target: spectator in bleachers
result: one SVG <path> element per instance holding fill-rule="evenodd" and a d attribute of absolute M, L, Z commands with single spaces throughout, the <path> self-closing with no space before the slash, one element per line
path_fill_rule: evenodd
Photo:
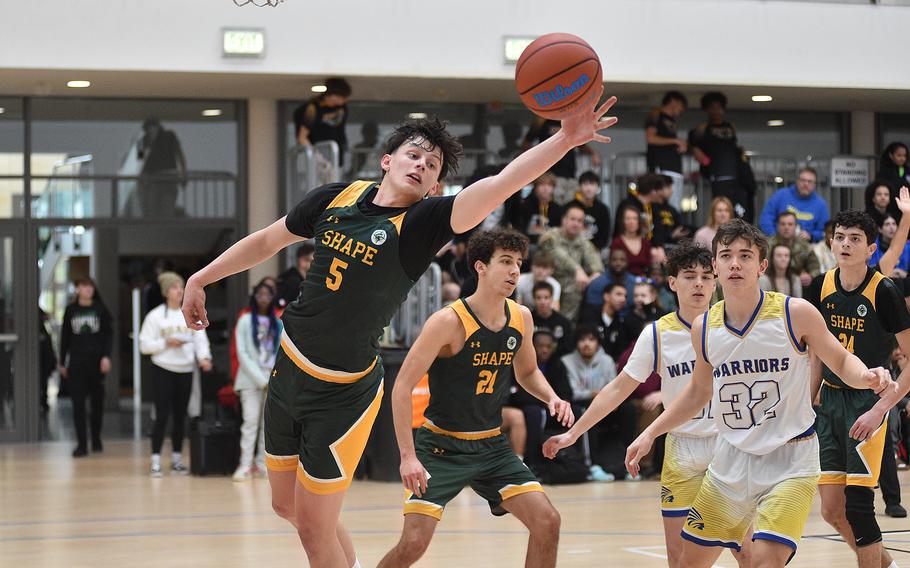
<path fill-rule="evenodd" d="M 813 244 L 811 248 L 819 262 L 819 272 L 823 274 L 836 267 L 836 260 L 831 249 L 831 241 L 833 237 L 833 221 L 829 220 L 824 227 L 824 237 L 818 242 Z"/>
<path fill-rule="evenodd" d="M 591 282 L 586 292 L 585 301 L 586 308 L 592 311 L 598 317 L 602 307 L 605 289 L 609 284 L 618 283 L 626 288 L 628 302 L 627 306 L 631 308 L 636 277 L 628 272 L 628 265 L 626 252 L 621 249 L 610 250 L 607 271 Z"/>
<path fill-rule="evenodd" d="M 691 230 L 683 224 L 681 213 L 671 203 L 674 187 L 672 177 L 661 175 L 662 185 L 656 192 L 660 200 L 653 207 L 653 230 L 652 247 L 663 250 L 665 246 L 676 244 L 680 239 L 691 237 Z M 664 253 L 659 255 L 662 262 L 666 261 Z"/>
<path fill-rule="evenodd" d="M 876 224 L 880 229 L 883 225 L 885 216 L 891 214 L 898 222 L 901 217 L 901 213 L 896 203 L 896 188 L 893 188 L 889 182 L 880 179 L 874 181 L 867 186 L 864 193 L 865 211 L 875 220 Z"/>
<path fill-rule="evenodd" d="M 573 410 L 577 416 L 581 416 L 601 389 L 617 377 L 614 359 L 602 349 L 596 327 L 580 324 L 576 330 L 576 348 L 573 352 L 562 357 L 561 360 L 566 369 L 569 383 L 572 390 L 572 399 Z M 635 417 L 634 408 L 629 403 L 626 408 L 620 407 L 606 419 L 592 429 L 589 436 L 591 456 L 597 456 L 603 443 L 604 430 L 618 424 L 624 447 L 628 446 L 635 438 Z M 600 465 L 594 464 L 591 468 L 591 478 L 600 481 L 613 481 L 613 474 L 606 474 Z"/>
<path fill-rule="evenodd" d="M 379 128 L 376 122 L 372 121 L 366 121 L 361 126 L 361 141 L 355 145 L 351 163 L 351 177 L 355 179 L 371 179 L 375 176 L 379 175 L 376 166 L 380 161 L 383 153 L 379 147 Z"/>
<path fill-rule="evenodd" d="M 711 183 L 712 197 L 728 197 L 734 205 L 734 213 L 749 222 L 753 221 L 754 215 L 753 208 L 745 188 L 739 178 L 741 155 L 734 126 L 726 120 L 725 115 L 727 104 L 727 97 L 719 92 L 708 92 L 701 99 L 701 107 L 708 114 L 708 120 L 691 130 L 689 136 L 689 146 L 695 158 L 701 166 L 700 171 L 703 178 Z"/>
<path fill-rule="evenodd" d="M 712 249 L 713 240 L 719 226 L 729 221 L 733 218 L 733 206 L 731 201 L 725 197 L 717 197 L 712 200 L 710 207 L 707 224 L 696 231 L 693 240 L 697 243 L 709 249 Z"/>
<path fill-rule="evenodd" d="M 233 481 L 246 481 L 255 473 L 266 476 L 263 411 L 270 373 L 273 367 L 279 346 L 282 326 L 277 310 L 277 304 L 274 290 L 267 284 L 261 283 L 255 287 L 249 301 L 249 311 L 238 319 L 234 330 L 239 366 L 233 386 L 241 401 L 243 416 L 240 445 L 241 453 L 239 465 L 233 475 Z"/>
<path fill-rule="evenodd" d="M 631 206 L 627 206 L 620 209 L 620 222 L 616 228 L 616 234 L 610 246 L 611 250 L 622 250 L 626 253 L 628 264 L 628 271 L 637 276 L 645 275 L 650 267 L 652 260 L 650 240 L 645 236 L 639 212 Z"/>
<path fill-rule="evenodd" d="M 677 300 L 674 292 L 670 289 L 667 277 L 666 265 L 659 262 L 653 262 L 649 274 L 657 291 L 657 301 L 666 313 L 676 311 L 678 307 Z"/>
<path fill-rule="evenodd" d="M 766 234 L 771 235 L 774 231 L 776 221 L 781 212 L 788 211 L 793 212 L 796 216 L 800 228 L 799 233 L 802 238 L 810 242 L 816 242 L 823 237 L 824 225 L 830 218 L 828 206 L 824 199 L 816 193 L 817 173 L 813 168 L 806 167 L 800 170 L 796 184 L 777 190 L 767 202 L 761 214 L 760 227 Z"/>
<path fill-rule="evenodd" d="M 471 280 L 473 276 L 467 260 L 466 245 L 470 232 L 462 235 L 456 235 L 452 241 L 438 253 L 435 262 L 441 267 L 444 282 L 451 282 L 456 284 L 463 288 L 466 281 Z"/>
<path fill-rule="evenodd" d="M 791 266 L 791 250 L 786 244 L 778 244 L 772 245 L 767 270 L 759 279 L 759 285 L 762 290 L 778 292 L 793 297 L 802 297 L 802 286 L 799 278 L 794 272 Z"/>
<path fill-rule="evenodd" d="M 595 168 L 599 167 L 602 161 L 599 153 L 590 145 L 586 144 L 572 149 L 550 169 L 557 178 L 556 198 L 557 204 L 564 204 L 571 200 L 577 188 L 577 154 L 583 153 L 589 156 L 592 164 Z M 561 129 L 561 121 L 539 118 L 535 118 L 524 139 L 521 147 L 525 150 L 548 139 Z"/>
<path fill-rule="evenodd" d="M 596 327 L 604 349 L 615 361 L 635 339 L 641 331 L 644 323 L 639 317 L 631 313 L 625 314 L 628 300 L 626 288 L 622 284 L 614 283 L 605 286 L 602 303 L 600 311 L 596 313 L 586 312 L 583 322 Z"/>
<path fill-rule="evenodd" d="M 609 208 L 599 199 L 600 189 L 600 179 L 594 172 L 586 171 L 579 176 L 579 190 L 575 195 L 575 201 L 583 205 L 585 213 L 586 236 L 598 250 L 604 249 L 610 241 L 611 227 L 611 217 Z"/>
<path fill-rule="evenodd" d="M 574 348 L 573 339 L 573 327 L 570 320 L 553 308 L 553 288 L 547 281 L 535 283 L 533 288 L 534 304 L 533 309 L 531 310 L 535 331 L 545 330 L 550 332 L 557 341 L 557 356 L 561 356 L 570 352 Z"/>
<path fill-rule="evenodd" d="M 636 180 L 635 187 L 628 190 L 628 195 L 619 203 L 614 224 L 614 235 L 618 235 L 621 231 L 622 225 L 622 213 L 625 208 L 632 207 L 640 213 L 647 238 L 651 238 L 654 226 L 654 218 L 653 207 L 662 200 L 658 192 L 664 183 L 663 177 L 658 174 L 646 174 L 641 176 Z"/>
<path fill-rule="evenodd" d="M 882 154 L 879 167 L 878 177 L 887 182 L 896 189 L 902 186 L 910 186 L 910 168 L 907 163 L 908 159 L 908 146 L 901 142 L 892 142 L 887 146 Z"/>
<path fill-rule="evenodd" d="M 897 233 L 898 227 L 896 219 L 891 214 L 886 214 L 882 225 L 879 229 L 879 236 L 876 241 L 876 249 L 868 261 L 870 266 L 875 266 L 879 264 L 883 255 L 891 248 L 892 241 Z M 899 256 L 896 266 L 891 273 L 885 275 L 894 278 L 905 278 L 910 268 L 910 241 L 904 245 L 903 250 Z"/>
<path fill-rule="evenodd" d="M 558 423 L 550 417 L 545 405 L 515 382 L 511 390 L 511 394 L 505 408 L 519 409 L 524 413 L 525 435 L 524 456 L 527 463 L 539 462 L 542 458 L 541 449 L 543 432 L 548 426 L 557 427 Z M 556 394 L 563 400 L 571 400 L 572 392 L 565 367 L 556 353 L 557 343 L 551 332 L 545 328 L 534 332 L 532 341 L 535 348 L 538 367 Z"/>
<path fill-rule="evenodd" d="M 347 140 L 345 130 L 348 114 L 347 103 L 351 96 L 352 90 L 348 82 L 342 78 L 329 78 L 325 80 L 326 90 L 295 110 L 293 117 L 297 143 L 302 146 L 306 146 L 329 140 L 335 141 L 339 147 L 339 163 L 344 163 L 344 157 L 347 145 Z"/>
<path fill-rule="evenodd" d="M 682 155 L 688 152 L 688 144 L 686 140 L 679 138 L 676 120 L 681 114 L 687 110 L 688 102 L 685 96 L 676 90 L 665 93 L 660 107 L 652 110 L 647 117 L 645 125 L 647 148 L 646 158 L 648 171 L 666 175 L 671 178 L 677 195 L 681 194 L 683 181 L 682 168 Z"/>
<path fill-rule="evenodd" d="M 298 298 L 301 284 L 306 278 L 307 273 L 314 259 L 315 251 L 315 247 L 312 240 L 306 240 L 296 249 L 296 261 L 294 266 L 290 267 L 278 276 L 277 281 L 277 300 L 279 308 L 283 308 Z"/>
<path fill-rule="evenodd" d="M 513 226 L 518 230 L 528 236 L 531 243 L 537 243 L 542 235 L 552 228 L 559 225 L 563 209 L 553 200 L 557 181 L 556 176 L 549 172 L 544 174 L 534 181 L 531 193 L 522 201 L 518 211 L 518 218 L 513 221 Z"/>
<path fill-rule="evenodd" d="M 811 282 L 812 278 L 820 274 L 819 262 L 808 242 L 797 233 L 797 223 L 796 214 L 788 210 L 779 214 L 777 221 L 777 231 L 774 236 L 769 239 L 769 249 L 778 244 L 783 244 L 789 246 L 791 253 L 791 266 L 794 272 L 798 277 L 803 288 L 807 287 Z"/>
<path fill-rule="evenodd" d="M 516 289 L 516 296 L 518 302 L 530 308 L 534 307 L 534 286 L 540 282 L 548 282 L 552 289 L 552 304 L 554 309 L 558 310 L 560 305 L 561 285 L 553 276 L 555 268 L 555 260 L 552 254 L 545 252 L 538 252 L 533 258 L 531 264 L 531 271 L 520 274 Z"/>
<path fill-rule="evenodd" d="M 563 214 L 561 226 L 550 230 L 539 241 L 539 252 L 548 252 L 553 255 L 556 263 L 555 277 L 559 282 L 562 288 L 560 305 L 562 313 L 571 320 L 577 316 L 586 287 L 603 272 L 604 267 L 599 253 L 592 243 L 583 236 L 584 224 L 584 210 L 578 203 L 571 203 L 566 206 Z"/>
<path fill-rule="evenodd" d="M 657 320 L 668 312 L 659 304 L 658 299 L 657 289 L 653 281 L 646 277 L 639 277 L 636 281 L 633 298 L 633 307 L 632 314 L 636 316 L 646 324 Z"/>

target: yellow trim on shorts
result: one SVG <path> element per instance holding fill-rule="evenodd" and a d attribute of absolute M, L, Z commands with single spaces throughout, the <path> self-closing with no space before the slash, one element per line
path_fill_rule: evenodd
<path fill-rule="evenodd" d="M 417 500 L 409 501 L 410 496 L 410 492 L 404 503 L 403 510 L 403 515 L 412 514 L 419 514 L 432 517 L 437 520 L 441 520 L 444 509 L 443 507 L 429 501 Z"/>
<path fill-rule="evenodd" d="M 434 424 L 430 420 L 426 420 L 422 427 L 434 433 L 451 437 L 458 439 L 471 441 L 491 438 L 501 434 L 501 429 L 498 427 L 490 430 L 470 432 L 460 432 L 447 430 L 439 427 Z"/>
<path fill-rule="evenodd" d="M 846 472 L 822 472 L 818 481 L 819 485 L 846 485 Z"/>
<path fill-rule="evenodd" d="M 822 382 L 824 386 L 835 389 L 842 389 L 843 387 L 836 385 L 833 384 L 825 380 L 822 381 Z"/>
<path fill-rule="evenodd" d="M 888 434 L 888 414 L 886 414 L 882 423 L 878 428 L 868 439 L 861 442 L 856 446 L 855 451 L 859 453 L 867 469 L 871 473 L 865 474 L 860 474 L 846 473 L 846 485 L 866 487 L 874 488 L 878 484 L 886 438 Z"/>
<path fill-rule="evenodd" d="M 329 382 L 345 384 L 355 383 L 371 372 L 375 367 L 379 357 L 375 357 L 367 369 L 360 372 L 353 373 L 328 369 L 322 367 L 314 364 L 299 351 L 287 335 L 283 330 L 280 343 L 282 348 L 287 355 L 295 364 L 295 365 L 306 373 L 318 379 Z"/>
<path fill-rule="evenodd" d="M 359 180 L 352 183 L 348 186 L 332 200 L 326 208 L 326 210 L 334 208 L 338 208 L 350 206 L 355 204 L 363 192 L 373 185 L 374 181 L 367 181 Z"/>
<path fill-rule="evenodd" d="M 283 472 L 294 471 L 297 469 L 299 462 L 299 456 L 274 456 L 266 453 L 266 466 L 269 471 Z"/>
<path fill-rule="evenodd" d="M 510 484 L 498 490 L 502 500 L 503 501 L 522 494 L 533 492 L 545 492 L 539 482 L 533 481 L 518 485 Z"/>
<path fill-rule="evenodd" d="M 345 434 L 329 446 L 341 475 L 337 478 L 327 480 L 313 477 L 306 471 L 301 463 L 297 470 L 297 479 L 307 490 L 314 494 L 325 495 L 336 493 L 348 489 L 352 482 L 355 470 L 361 458 L 380 407 L 383 396 L 384 388 L 381 383 L 376 394 L 370 405 Z"/>

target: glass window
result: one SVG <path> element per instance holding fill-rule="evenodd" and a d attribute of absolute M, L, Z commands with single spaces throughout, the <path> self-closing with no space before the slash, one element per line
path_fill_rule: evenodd
<path fill-rule="evenodd" d="M 0 217 L 18 217 L 24 215 L 24 182 L 22 178 L 24 171 L 24 132 L 23 105 L 21 99 L 8 99 L 0 98 Z"/>

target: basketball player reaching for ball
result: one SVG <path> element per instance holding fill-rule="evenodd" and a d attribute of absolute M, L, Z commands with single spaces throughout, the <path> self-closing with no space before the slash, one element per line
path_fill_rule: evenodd
<path fill-rule="evenodd" d="M 472 235 L 467 250 L 469 263 L 478 275 L 477 292 L 431 315 L 398 372 L 392 395 L 393 415 L 400 452 L 402 482 L 409 493 L 404 504 L 405 521 L 400 542 L 380 561 L 379 568 L 410 566 L 424 554 L 447 503 L 468 485 L 488 502 L 493 515 L 513 514 L 530 530 L 526 567 L 555 567 L 560 518 L 535 477 L 513 451 L 507 438 L 500 430 L 503 405 L 509 397 L 513 376 L 524 389 L 545 403 L 561 423 L 570 427 L 574 419 L 569 402 L 559 399 L 538 368 L 532 340 L 533 322 L 530 310 L 508 299 L 515 291 L 528 238 L 512 230 L 495 230 Z M 430 399 L 423 428 L 412 434 L 412 391 L 426 372 L 429 376 Z"/>
<path fill-rule="evenodd" d="M 819 484 L 823 518 L 837 530 L 856 553 L 860 568 L 897 567 L 891 556 L 883 547 L 881 531 L 875 517 L 873 488 L 877 485 L 888 428 L 888 412 L 910 389 L 910 366 L 903 369 L 898 380 L 898 391 L 879 397 L 867 390 L 858 390 L 845 383 L 831 368 L 813 365 L 813 396 L 821 388 L 817 427 L 821 452 L 821 476 Z M 831 247 L 837 262 L 837 267 L 814 279 L 807 297 L 822 314 L 831 334 L 867 365 L 888 365 L 895 340 L 903 352 L 910 353 L 910 316 L 903 298 L 892 281 L 867 264 L 874 251 L 878 231 L 874 221 L 866 212 L 844 211 L 835 216 L 833 223 L 834 233 Z M 902 188 L 898 203 L 906 216 L 910 217 L 910 199 L 906 188 Z"/>
<path fill-rule="evenodd" d="M 643 330 L 636 343 L 629 361 L 617 378 L 601 390 L 588 409 L 568 432 L 552 437 L 544 443 L 543 454 L 552 460 L 560 449 L 573 445 L 578 438 L 620 405 L 642 383 L 655 371 L 661 378 L 661 400 L 666 409 L 691 380 L 696 358 L 691 339 L 691 322 L 706 312 L 716 287 L 711 251 L 688 240 L 674 248 L 668 256 L 667 264 L 670 288 L 677 294 L 680 309 L 653 322 Z M 669 567 L 679 568 L 683 542 L 680 534 L 689 508 L 694 500 L 714 452 L 717 433 L 710 404 L 697 415 L 668 433 L 661 477 L 661 507 Z M 741 567 L 749 567 L 748 546 L 741 551 L 732 551 Z"/>
<path fill-rule="evenodd" d="M 381 403 L 383 373 L 377 338 L 439 249 L 455 234 L 470 230 L 510 196 L 544 173 L 571 148 L 591 141 L 610 142 L 601 132 L 617 120 L 603 117 L 616 101 L 614 96 L 598 107 L 603 90 L 600 85 L 578 111 L 563 119 L 560 133 L 516 158 L 498 174 L 476 182 L 453 197 L 433 197 L 446 173 L 454 171 L 462 148 L 438 120 L 409 121 L 395 130 L 387 143 L 380 164 L 384 174 L 380 183 L 365 181 L 329 185 L 314 189 L 285 217 L 239 241 L 187 281 L 183 310 L 188 326 L 201 330 L 208 325 L 203 287 L 261 263 L 292 243 L 313 237 L 316 243 L 315 259 L 298 297 L 284 312 L 281 346 L 269 385 L 265 411 L 265 445 L 274 510 L 295 525 L 312 567 L 349 568 L 358 564 L 350 538 L 338 521 L 343 501 Z"/>
<path fill-rule="evenodd" d="M 724 547 L 739 549 L 747 529 L 755 517 L 752 552 L 752 566 L 783 567 L 795 553 L 815 494 L 819 475 L 819 448 L 813 425 L 815 417 L 810 396 L 808 347 L 847 384 L 858 389 L 872 389 L 884 397 L 898 389 L 886 369 L 869 369 L 829 333 L 819 312 L 807 301 L 759 289 L 758 278 L 767 269 L 767 239 L 757 228 L 738 219 L 720 226 L 713 240 L 714 266 L 726 298 L 693 322 L 692 341 L 697 361 L 692 380 L 669 407 L 627 450 L 626 465 L 632 475 L 638 475 L 639 461 L 650 450 L 655 437 L 685 423 L 711 402 L 719 437 L 711 463 L 685 521 L 681 565 L 688 567 L 711 567 Z"/>

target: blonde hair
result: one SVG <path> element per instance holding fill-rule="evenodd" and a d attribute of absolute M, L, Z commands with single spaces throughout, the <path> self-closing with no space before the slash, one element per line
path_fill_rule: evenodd
<path fill-rule="evenodd" d="M 730 212 L 731 220 L 734 216 L 734 210 L 732 202 L 729 198 L 721 196 L 722 197 L 717 197 L 712 200 L 709 211 L 709 217 L 707 226 L 713 229 L 717 229 L 718 225 L 715 216 L 716 207 L 720 204 L 726 204 Z"/>

